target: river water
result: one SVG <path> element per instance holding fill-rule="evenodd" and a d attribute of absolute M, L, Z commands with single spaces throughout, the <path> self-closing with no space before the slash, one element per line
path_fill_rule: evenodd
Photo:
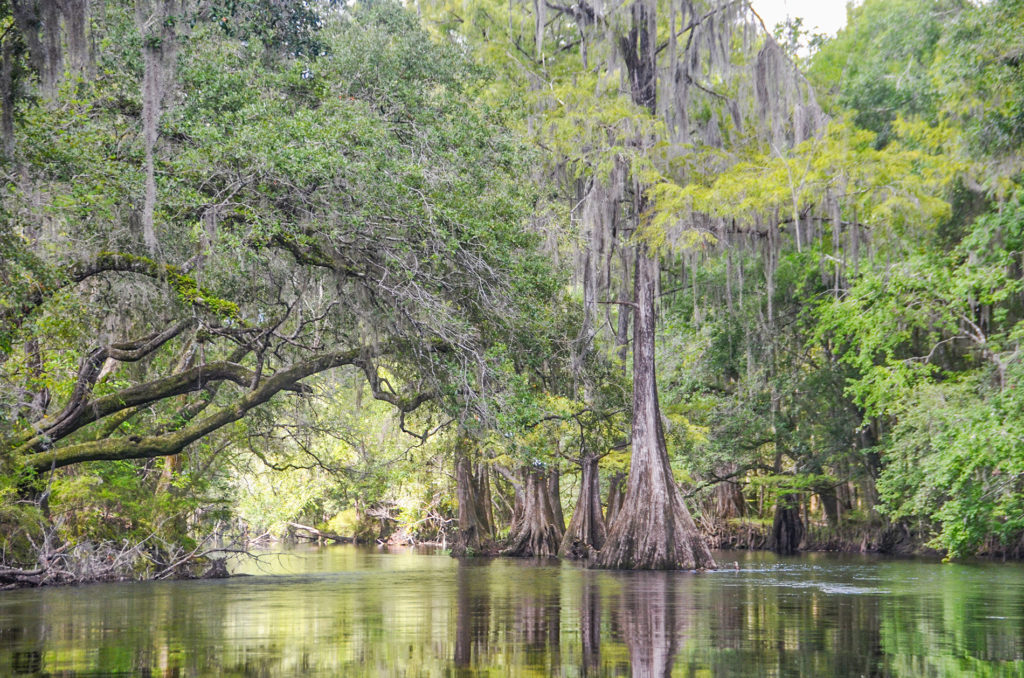
<path fill-rule="evenodd" d="M 763 553 L 716 553 L 727 568 L 716 572 L 628 573 L 588 570 L 569 563 L 498 559 L 455 560 L 441 554 L 341 546 L 269 555 L 240 567 L 251 575 L 223 580 L 113 584 L 0 592 L 0 675 L 325 676 L 1024 676 L 1024 568 L 1019 564 L 958 564 L 819 554 L 784 559 Z"/>

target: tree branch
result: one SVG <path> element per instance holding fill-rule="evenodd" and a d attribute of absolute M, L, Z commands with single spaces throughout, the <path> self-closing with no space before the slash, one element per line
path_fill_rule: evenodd
<path fill-rule="evenodd" d="M 190 319 L 178 323 L 162 332 L 156 333 L 142 339 L 94 349 L 83 360 L 80 366 L 76 383 L 68 402 L 60 412 L 33 424 L 34 433 L 29 435 L 29 439 L 59 439 L 80 428 L 79 422 L 88 415 L 84 409 L 90 404 L 86 401 L 99 377 L 103 363 L 110 357 L 127 362 L 134 362 L 142 359 L 179 334 L 194 322 Z M 103 416 L 132 405 L 126 405 L 107 411 Z M 17 450 L 22 453 L 28 450 L 21 444 Z M 37 444 L 28 445 L 24 437 L 21 442 L 35 449 Z M 90 422 L 103 417 L 98 416 L 88 420 Z"/>
<path fill-rule="evenodd" d="M 365 374 L 370 358 L 383 353 L 384 349 L 361 348 L 327 353 L 280 370 L 264 380 L 255 388 L 217 412 L 174 431 L 152 435 L 91 441 L 69 445 L 30 455 L 22 460 L 25 467 L 40 472 L 88 461 L 142 459 L 177 454 L 190 444 L 210 433 L 245 416 L 250 410 L 269 401 L 274 395 L 285 390 L 305 392 L 306 388 L 298 383 L 302 379 L 336 367 L 351 365 L 362 367 Z M 379 384 L 373 388 L 375 398 L 391 403 L 403 412 L 410 412 L 434 395 L 427 393 L 405 398 L 380 390 Z M 251 378 L 249 371 L 227 362 L 202 366 L 208 370 L 216 366 L 222 380 L 229 380 L 248 385 Z M 171 380 L 194 371 L 190 370 L 166 379 Z M 366 376 L 377 374 L 375 369 Z M 203 383 L 209 382 L 204 376 Z"/>
<path fill-rule="evenodd" d="M 171 397 L 204 389 L 212 383 L 226 380 L 248 389 L 253 379 L 253 373 L 240 365 L 228 362 L 215 362 L 194 367 L 183 372 L 126 388 L 116 393 L 101 397 L 82 404 L 75 418 L 60 422 L 60 426 L 44 430 L 15 450 L 15 454 L 24 454 L 45 449 L 54 443 L 88 424 L 125 409 L 139 407 Z M 290 385 L 282 389 L 299 392 L 306 391 L 297 385 Z"/>
<path fill-rule="evenodd" d="M 183 273 L 178 267 L 168 264 L 161 264 L 151 259 L 123 253 L 102 252 L 90 261 L 73 265 L 51 284 L 37 283 L 24 302 L 17 306 L 0 309 L 0 321 L 12 327 L 20 327 L 28 316 L 57 292 L 69 285 L 73 285 L 107 272 L 131 272 L 157 280 L 166 281 L 178 294 L 183 301 L 191 305 L 221 316 L 237 318 L 238 310 L 234 303 L 217 298 L 212 292 L 199 286 L 193 278 Z"/>

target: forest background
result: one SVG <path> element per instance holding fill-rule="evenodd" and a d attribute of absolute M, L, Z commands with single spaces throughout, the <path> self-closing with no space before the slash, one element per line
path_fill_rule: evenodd
<path fill-rule="evenodd" d="M 629 4 L 535 2 L 295 3 L 278 0 L 0 1 L 0 128 L 3 175 L 0 238 L 0 571 L 4 585 L 182 575 L 204 567 L 227 541 L 243 549 L 259 538 L 344 535 L 366 541 L 439 541 L 459 552 L 589 557 L 606 566 L 713 565 L 705 547 L 862 550 L 1018 557 L 1024 552 L 1024 403 L 1020 346 L 1024 331 L 1024 72 L 1024 1 L 864 0 L 835 38 L 807 34 L 798 20 L 768 30 L 747 3 L 637 0 Z M 642 536 L 693 546 L 685 555 L 659 553 Z"/>

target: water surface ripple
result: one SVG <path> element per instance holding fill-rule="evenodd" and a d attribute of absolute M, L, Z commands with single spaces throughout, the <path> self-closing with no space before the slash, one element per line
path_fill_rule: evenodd
<path fill-rule="evenodd" d="M 500 559 L 457 560 L 411 549 L 383 550 L 341 546 L 291 551 L 242 566 L 249 575 L 226 580 L 93 585 L 0 593 L 0 675 L 101 676 L 485 676 L 1024 676 L 1024 567 L 1018 564 L 957 564 L 818 554 L 785 559 L 762 553 L 718 553 L 719 562 L 730 566 L 717 572 L 626 573 L 588 570 L 569 563 Z"/>

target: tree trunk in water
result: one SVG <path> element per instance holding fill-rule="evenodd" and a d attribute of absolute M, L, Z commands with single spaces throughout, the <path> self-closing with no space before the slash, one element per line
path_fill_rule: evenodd
<path fill-rule="evenodd" d="M 565 531 L 565 522 L 563 510 L 561 503 L 560 482 L 560 473 L 558 468 L 553 468 L 548 475 L 547 480 L 547 485 L 555 522 L 558 526 L 560 531 Z"/>
<path fill-rule="evenodd" d="M 799 512 L 799 503 L 797 495 L 787 494 L 779 497 L 776 506 L 773 525 L 772 538 L 772 549 L 778 554 L 789 555 L 797 553 L 804 534 L 804 527 Z"/>
<path fill-rule="evenodd" d="M 488 510 L 481 505 L 480 483 L 474 472 L 474 466 L 466 452 L 466 441 L 460 438 L 456 450 L 456 493 L 458 504 L 459 539 L 452 549 L 452 556 L 471 555 L 485 550 L 492 538 L 492 527 L 488 521 Z"/>
<path fill-rule="evenodd" d="M 626 479 L 626 475 L 622 473 L 616 473 L 611 476 L 609 482 L 608 495 L 605 522 L 606 527 L 610 527 L 614 522 L 622 506 L 624 499 L 624 483 Z"/>
<path fill-rule="evenodd" d="M 598 566 L 615 569 L 683 569 L 716 568 L 715 563 L 679 493 L 670 468 L 657 394 L 655 359 L 655 290 L 658 265 L 655 258 L 644 252 L 638 256 L 635 275 L 635 301 L 634 338 L 632 442 L 631 465 L 623 507 L 610 529 L 606 543 L 599 556 Z"/>
<path fill-rule="evenodd" d="M 598 469 L 598 458 L 592 454 L 586 454 L 582 460 L 582 474 L 579 498 L 569 526 L 562 540 L 558 556 L 577 559 L 588 559 L 593 551 L 598 551 L 603 547 L 606 535 L 606 530 L 601 511 Z"/>
<path fill-rule="evenodd" d="M 551 557 L 557 554 L 563 535 L 563 526 L 557 522 L 547 482 L 547 475 L 541 470 L 530 468 L 523 471 L 522 496 L 522 512 L 511 529 L 507 548 L 502 552 L 506 555 L 528 557 Z"/>

